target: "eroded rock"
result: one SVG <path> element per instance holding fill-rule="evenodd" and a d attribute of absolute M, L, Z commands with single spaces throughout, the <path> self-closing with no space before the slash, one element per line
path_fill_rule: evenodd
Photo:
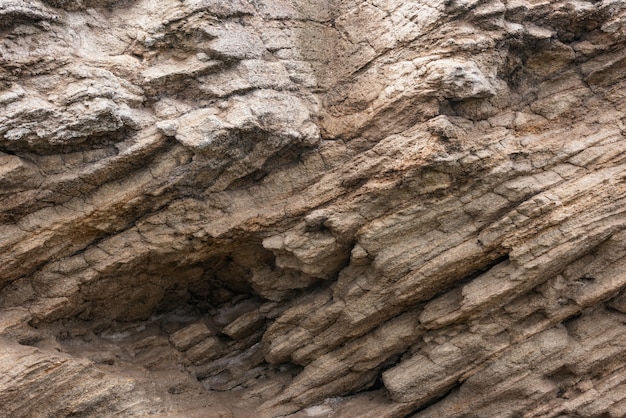
<path fill-rule="evenodd" d="M 170 341 L 175 348 L 182 351 L 186 351 L 193 346 L 204 340 L 212 335 L 211 331 L 207 327 L 204 323 L 196 323 L 179 330 L 170 336 Z"/>
<path fill-rule="evenodd" d="M 0 410 L 2 416 L 339 416 L 343 417 L 538 416 L 626 416 L 625 368 L 626 164 L 625 4 L 620 1 L 321 1 L 297 0 L 75 1 L 0 1 Z"/>

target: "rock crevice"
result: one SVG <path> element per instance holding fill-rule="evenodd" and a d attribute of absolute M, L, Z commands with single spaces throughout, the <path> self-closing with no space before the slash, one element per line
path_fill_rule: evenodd
<path fill-rule="evenodd" d="M 278 0 L 54 1 L 0 2 L 0 403 L 2 416 L 346 416 L 396 417 L 483 416 L 625 416 L 626 412 L 625 358 L 626 156 L 625 4 L 620 1 L 510 1 Z"/>

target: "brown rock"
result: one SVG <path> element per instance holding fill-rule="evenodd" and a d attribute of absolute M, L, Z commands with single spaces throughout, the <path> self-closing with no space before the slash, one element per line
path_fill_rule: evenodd
<path fill-rule="evenodd" d="M 210 337 L 188 349 L 185 354 L 188 359 L 197 365 L 201 365 L 215 359 L 220 357 L 222 353 L 222 345 L 217 337 Z"/>
<path fill-rule="evenodd" d="M 174 333 L 170 336 L 170 341 L 174 346 L 177 349 L 181 351 L 185 351 L 204 340 L 212 335 L 212 333 L 204 323 L 195 323 L 185 327 Z"/>
<path fill-rule="evenodd" d="M 465 416 L 625 416 L 626 209 L 626 3 L 618 0 L 581 1 L 219 0 L 149 1 L 37 0 L 0 2 L 0 416 L 284 416 L 458 417 Z"/>
<path fill-rule="evenodd" d="M 263 326 L 265 319 L 259 311 L 255 310 L 247 313 L 241 316 L 223 328 L 222 332 L 226 335 L 233 339 L 241 339 L 259 330 Z"/>

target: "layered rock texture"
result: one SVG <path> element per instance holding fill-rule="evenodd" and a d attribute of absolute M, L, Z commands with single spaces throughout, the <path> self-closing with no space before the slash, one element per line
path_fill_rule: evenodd
<path fill-rule="evenodd" d="M 125 0 L 1 0 L 0 5 L 0 416 L 14 417 L 162 416 L 169 417 L 626 417 L 626 3 L 619 0 Z"/>

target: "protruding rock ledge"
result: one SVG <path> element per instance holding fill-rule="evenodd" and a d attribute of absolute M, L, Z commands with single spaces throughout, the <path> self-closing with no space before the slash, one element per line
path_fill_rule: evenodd
<path fill-rule="evenodd" d="M 521 415 L 528 416 L 626 416 L 625 368 L 626 218 L 626 80 L 625 76 L 626 4 L 622 1 L 434 1 L 184 0 L 142 1 L 50 0 L 0 3 L 0 416 L 229 416 L 440 417 Z"/>

